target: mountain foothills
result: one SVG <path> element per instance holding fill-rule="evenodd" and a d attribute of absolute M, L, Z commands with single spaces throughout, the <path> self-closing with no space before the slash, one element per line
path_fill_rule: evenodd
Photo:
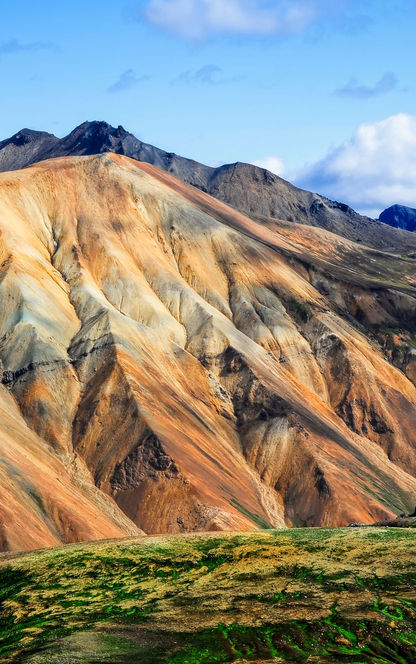
<path fill-rule="evenodd" d="M 0 189 L 0 357 L 2 378 L 0 388 L 0 545 L 3 550 L 31 549 L 66 542 L 141 534 L 344 524 L 392 519 L 397 513 L 413 511 L 416 500 L 416 236 L 359 216 L 347 207 L 300 190 L 264 170 L 243 164 L 213 169 L 170 155 L 145 145 L 122 130 L 96 122 L 79 128 L 65 139 L 24 131 L 0 145 Z M 93 151 L 104 154 L 44 158 Z M 134 152 L 139 161 L 114 152 Z"/>

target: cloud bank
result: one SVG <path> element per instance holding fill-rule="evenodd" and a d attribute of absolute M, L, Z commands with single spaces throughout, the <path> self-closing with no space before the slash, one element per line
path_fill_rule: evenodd
<path fill-rule="evenodd" d="M 321 160 L 303 170 L 296 178 L 296 185 L 325 195 L 330 198 L 347 203 L 356 209 L 371 216 L 376 216 L 385 208 L 395 203 L 416 207 L 416 116 L 403 113 L 399 113 L 379 122 L 360 125 L 351 138 L 331 151 Z"/>

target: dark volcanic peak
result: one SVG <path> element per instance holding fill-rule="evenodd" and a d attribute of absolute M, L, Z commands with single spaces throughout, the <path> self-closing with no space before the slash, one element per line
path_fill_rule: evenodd
<path fill-rule="evenodd" d="M 87 121 L 74 128 L 68 135 L 62 139 L 62 141 L 82 137 L 86 139 L 100 136 L 102 139 L 110 136 L 114 136 L 118 130 L 106 122 L 104 121 Z M 128 134 L 121 126 L 117 129 L 121 129 L 123 134 Z"/>
<path fill-rule="evenodd" d="M 23 129 L 16 133 L 11 138 L 4 141 L 0 142 L 0 150 L 4 146 L 8 144 L 21 145 L 31 142 L 41 140 L 42 138 L 49 137 L 56 138 L 51 134 L 46 132 L 33 130 L 27 128 L 23 128 Z"/>
<path fill-rule="evenodd" d="M 52 134 L 46 132 L 33 130 L 24 128 L 8 139 L 0 142 L 0 171 L 15 170 L 37 162 L 44 159 L 46 153 L 53 153 L 57 148 L 60 142 L 58 138 Z"/>
<path fill-rule="evenodd" d="M 114 127 L 103 121 L 94 121 L 92 122 L 84 122 L 62 139 L 60 148 L 63 156 L 70 155 L 90 155 L 110 151 L 122 153 L 122 140 L 129 136 L 136 141 L 135 137 L 128 133 L 122 126 Z"/>
<path fill-rule="evenodd" d="M 115 134 L 119 130 L 125 134 L 127 134 L 126 130 L 120 125 L 116 128 L 111 125 L 105 121 L 85 121 L 85 122 L 76 127 L 70 134 L 81 133 L 89 134 L 99 131 L 111 135 Z"/>
<path fill-rule="evenodd" d="M 380 221 L 390 226 L 412 232 L 416 230 L 416 209 L 401 205 L 395 204 L 382 212 L 380 216 Z"/>
<path fill-rule="evenodd" d="M 158 167 L 255 219 L 272 223 L 283 221 L 304 224 L 323 228 L 355 242 L 359 242 L 378 249 L 397 251 L 408 250 L 408 235 L 359 214 L 344 204 L 332 201 L 321 195 L 300 189 L 278 176 L 262 168 L 250 164 L 239 162 L 214 168 L 144 143 L 121 126 L 115 127 L 103 121 L 89 121 L 81 124 L 62 139 L 47 133 L 25 129 L 9 139 L 0 143 L 0 171 L 6 171 L 20 169 L 46 159 L 65 156 L 78 156 L 114 152 Z"/>

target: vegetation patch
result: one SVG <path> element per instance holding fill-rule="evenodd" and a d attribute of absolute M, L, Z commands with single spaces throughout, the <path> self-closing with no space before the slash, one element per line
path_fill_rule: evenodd
<path fill-rule="evenodd" d="M 299 324 L 307 323 L 313 315 L 313 310 L 316 303 L 304 301 L 300 301 L 290 296 L 285 302 L 285 306 L 288 311 Z"/>
<path fill-rule="evenodd" d="M 7 555 L 0 559 L 0 661 L 28 664 L 78 663 L 123 664 L 134 662 L 161 664 L 199 664 L 219 662 L 261 662 L 280 661 L 404 663 L 416 662 L 416 567 L 413 554 L 416 538 L 414 529 L 308 529 L 147 538 L 75 545 L 18 556 Z"/>

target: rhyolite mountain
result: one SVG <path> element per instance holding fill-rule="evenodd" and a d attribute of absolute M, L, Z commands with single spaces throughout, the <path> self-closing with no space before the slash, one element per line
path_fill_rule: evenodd
<path fill-rule="evenodd" d="M 362 216 L 343 203 L 334 202 L 320 195 L 300 189 L 269 171 L 247 163 L 235 163 L 213 168 L 144 143 L 120 126 L 116 128 L 105 122 L 92 121 L 83 123 L 62 139 L 48 133 L 23 129 L 10 138 L 0 142 L 0 171 L 19 169 L 43 160 L 56 157 L 90 155 L 108 152 L 118 153 L 159 167 L 180 179 L 215 197 L 238 210 L 260 221 L 267 219 L 279 219 L 321 227 L 356 242 L 362 242 L 375 248 L 390 250 L 405 250 L 409 248 L 409 237 L 392 232 L 379 221 Z M 410 248 L 416 251 L 416 238 L 410 242 Z"/>
<path fill-rule="evenodd" d="M 416 209 L 401 205 L 396 204 L 383 211 L 380 215 L 379 220 L 384 223 L 396 228 L 402 229 L 412 232 L 416 230 Z"/>
<path fill-rule="evenodd" d="M 379 250 L 306 222 L 246 215 L 156 166 L 112 153 L 51 159 L 24 169 L 0 173 L 0 547 L 5 550 L 28 549 L 65 542 L 150 533 L 329 525 L 380 521 L 414 510 L 416 490 L 416 260 L 408 250 L 399 252 L 404 231 L 388 228 L 397 250 Z"/>

